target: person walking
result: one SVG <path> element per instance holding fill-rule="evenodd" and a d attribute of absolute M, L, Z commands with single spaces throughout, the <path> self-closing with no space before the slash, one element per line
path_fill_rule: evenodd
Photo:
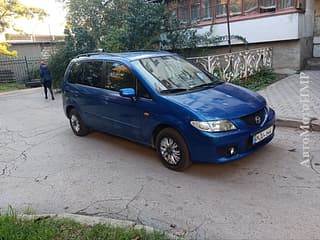
<path fill-rule="evenodd" d="M 51 95 L 52 100 L 54 100 L 55 99 L 53 94 L 52 87 L 52 83 L 50 71 L 48 67 L 44 61 L 41 61 L 40 64 L 40 76 L 41 82 L 44 88 L 45 98 L 46 99 L 48 99 L 47 93 L 49 88 L 49 90 Z"/>

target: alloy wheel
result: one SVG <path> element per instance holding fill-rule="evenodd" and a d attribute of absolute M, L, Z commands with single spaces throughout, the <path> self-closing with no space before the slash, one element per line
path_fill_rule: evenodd
<path fill-rule="evenodd" d="M 168 137 L 163 137 L 165 138 L 161 139 L 160 146 L 160 152 L 162 156 L 165 161 L 172 165 L 177 165 L 181 160 L 181 151 L 177 142 L 172 138 Z"/>

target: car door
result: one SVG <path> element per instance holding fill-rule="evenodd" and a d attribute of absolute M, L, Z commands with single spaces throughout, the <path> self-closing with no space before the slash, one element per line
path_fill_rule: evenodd
<path fill-rule="evenodd" d="M 105 63 L 102 61 L 97 61 L 93 60 L 91 61 L 84 61 L 76 63 L 71 70 L 69 81 L 73 83 L 67 90 L 73 97 L 75 104 L 79 111 L 84 122 L 89 126 L 96 129 L 103 130 L 102 121 L 100 111 L 100 107 L 104 104 L 104 100 L 103 96 L 104 92 L 103 85 L 104 87 L 105 71 Z"/>
<path fill-rule="evenodd" d="M 106 62 L 106 73 L 105 90 L 108 94 L 105 95 L 105 99 L 108 104 L 104 106 L 104 110 L 103 111 L 104 117 L 112 122 L 112 133 L 135 141 L 145 142 L 149 140 L 150 131 L 146 131 L 146 126 L 151 123 L 150 112 L 155 104 L 150 95 L 140 82 L 138 78 L 133 74 L 129 67 L 122 63 L 114 61 L 114 62 Z M 124 88 L 131 88 L 136 89 L 137 97 L 133 98 L 121 97 L 119 91 Z"/>

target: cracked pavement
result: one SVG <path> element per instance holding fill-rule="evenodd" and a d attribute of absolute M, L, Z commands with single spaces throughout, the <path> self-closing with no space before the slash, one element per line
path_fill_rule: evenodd
<path fill-rule="evenodd" d="M 304 162 L 302 130 L 278 128 L 274 140 L 264 148 L 250 156 L 235 162 L 220 165 L 214 164 L 194 164 L 186 171 L 181 173 L 168 170 L 158 160 L 155 151 L 147 147 L 105 134 L 96 132 L 84 137 L 77 137 L 73 135 L 62 109 L 61 96 L 57 94 L 55 101 L 44 100 L 41 88 L 0 95 L 0 207 L 3 211 L 10 205 L 22 212 L 26 209 L 31 209 L 39 214 L 64 212 L 107 217 L 133 221 L 173 233 L 177 233 L 191 239 L 318 239 L 320 235 L 320 156 L 320 133 L 312 132 L 307 134 L 311 165 Z"/>

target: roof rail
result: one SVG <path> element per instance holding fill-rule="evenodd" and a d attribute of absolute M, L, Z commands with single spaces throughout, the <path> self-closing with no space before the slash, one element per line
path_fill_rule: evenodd
<path fill-rule="evenodd" d="M 147 49 L 140 49 L 136 50 L 127 50 L 123 52 L 167 52 L 165 50 L 161 50 Z"/>
<path fill-rule="evenodd" d="M 83 57 L 88 57 L 96 55 L 104 55 L 115 56 L 119 56 L 119 54 L 125 53 L 142 52 L 140 53 L 147 52 L 166 52 L 170 53 L 167 51 L 162 50 L 146 49 L 142 49 L 138 50 L 128 50 L 121 52 L 118 53 L 106 52 L 103 50 L 96 51 L 80 54 L 76 56 L 76 58 Z"/>
<path fill-rule="evenodd" d="M 108 55 L 114 55 L 110 52 L 106 51 L 102 49 L 98 49 L 97 51 L 90 52 L 77 55 L 76 58 L 83 57 L 87 57 L 95 55 L 102 55 L 102 54 L 106 55 L 110 54 Z"/>

